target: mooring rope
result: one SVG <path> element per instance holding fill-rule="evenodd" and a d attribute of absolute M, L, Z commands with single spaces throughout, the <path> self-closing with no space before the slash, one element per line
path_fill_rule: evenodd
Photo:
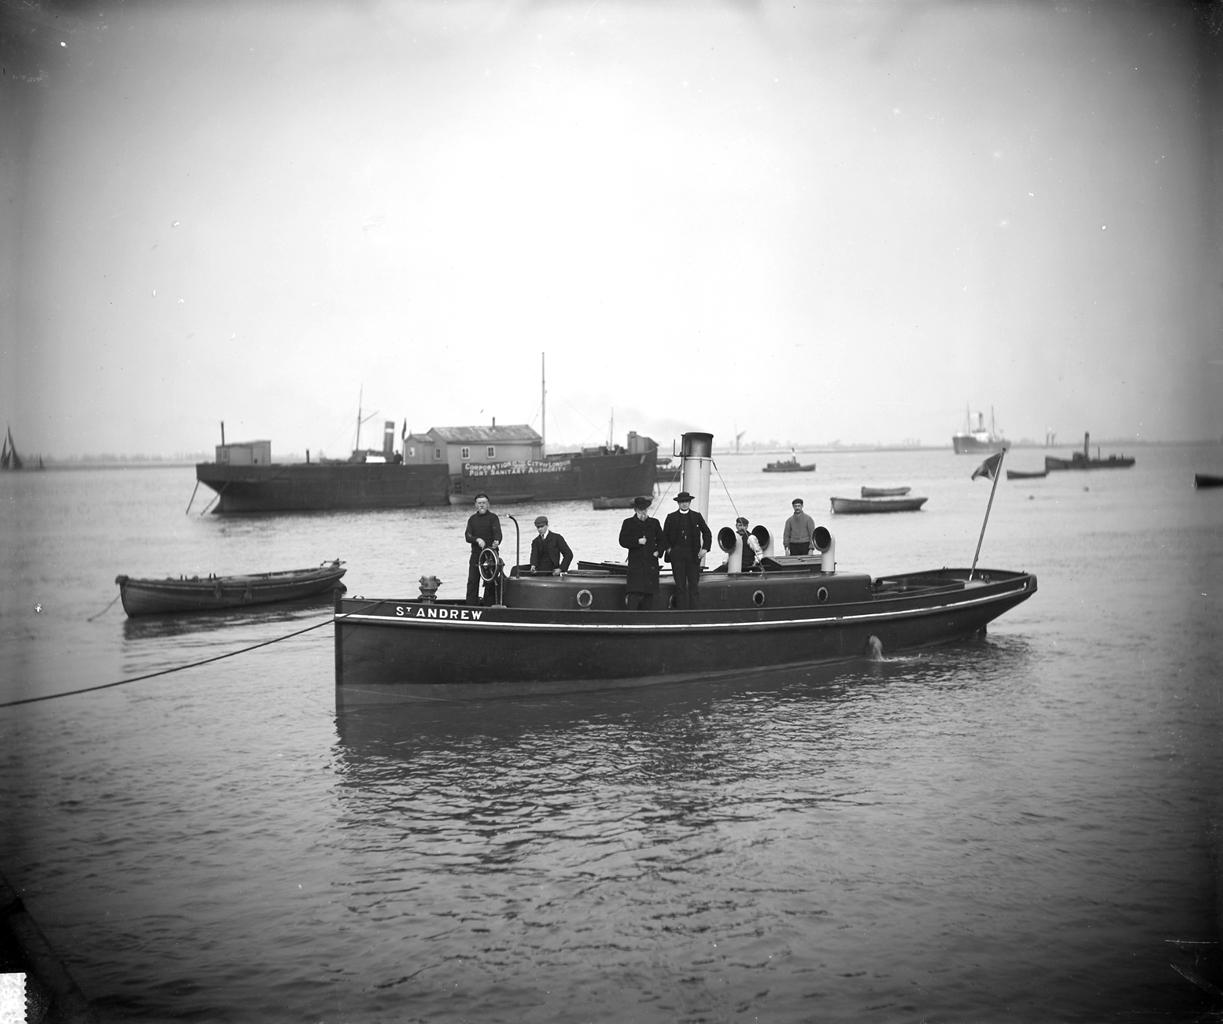
<path fill-rule="evenodd" d="M 116 595 L 101 611 L 92 616 L 88 617 L 85 621 L 90 622 L 94 621 L 111 608 L 122 596 L 122 591 L 120 594 Z"/>
<path fill-rule="evenodd" d="M 336 617 L 330 617 L 315 624 L 282 636 L 198 661 L 108 683 L 52 694 L 9 701 L 0 703 L 0 708 L 4 708 L 40 702 L 102 690 L 162 676 L 212 663 L 242 654 L 298 636 L 334 622 Z"/>

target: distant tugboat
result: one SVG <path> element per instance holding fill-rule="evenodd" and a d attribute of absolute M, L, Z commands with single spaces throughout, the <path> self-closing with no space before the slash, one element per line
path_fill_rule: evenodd
<path fill-rule="evenodd" d="M 762 472 L 813 472 L 816 467 L 815 463 L 805 464 L 799 463 L 796 456 L 793 454 L 789 459 L 770 462 L 763 468 Z"/>
<path fill-rule="evenodd" d="M 1106 458 L 1101 458 L 1098 450 L 1095 458 L 1090 457 L 1090 432 L 1084 434 L 1083 452 L 1074 452 L 1069 458 L 1045 456 L 1045 470 L 1082 470 L 1116 468 L 1128 468 L 1134 465 L 1135 461 L 1134 457 L 1111 455 Z"/>

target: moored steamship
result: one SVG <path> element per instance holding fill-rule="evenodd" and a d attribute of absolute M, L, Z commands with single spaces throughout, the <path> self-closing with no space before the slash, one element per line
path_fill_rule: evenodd
<path fill-rule="evenodd" d="M 496 504 L 649 494 L 654 487 L 657 444 L 651 439 L 630 431 L 627 446 L 599 447 L 571 453 L 544 455 L 542 437 L 528 425 L 443 427 L 416 434 L 402 433 L 402 448 L 395 450 L 395 422 L 385 421 L 382 449 L 356 449 L 347 460 L 318 459 L 291 463 L 273 462 L 270 440 L 226 444 L 223 431 L 214 462 L 196 464 L 196 480 L 216 492 L 214 513 L 259 513 L 409 508 L 471 502 L 476 493 L 485 491 Z"/>

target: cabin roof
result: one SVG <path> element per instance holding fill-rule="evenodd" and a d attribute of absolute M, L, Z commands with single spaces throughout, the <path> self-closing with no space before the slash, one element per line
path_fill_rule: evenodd
<path fill-rule="evenodd" d="M 445 443 L 500 443 L 523 442 L 538 444 L 542 443 L 542 436 L 527 424 L 515 424 L 511 425 L 480 425 L 433 427 L 428 431 L 428 435 Z"/>

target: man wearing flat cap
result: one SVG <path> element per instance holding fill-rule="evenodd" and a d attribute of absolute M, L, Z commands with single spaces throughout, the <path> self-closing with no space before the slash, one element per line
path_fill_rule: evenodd
<path fill-rule="evenodd" d="M 700 513 L 690 507 L 694 496 L 685 490 L 676 496 L 677 510 L 669 513 L 663 525 L 664 556 L 670 558 L 675 584 L 675 606 L 679 609 L 698 608 L 699 604 L 698 591 L 703 558 L 712 546 L 712 532 Z"/>
<path fill-rule="evenodd" d="M 741 550 L 741 572 L 761 571 L 760 562 L 764 555 L 759 541 L 749 529 L 749 519 L 744 516 L 737 516 L 735 528 L 740 538 Z"/>
<path fill-rule="evenodd" d="M 541 575 L 546 574 L 559 575 L 567 571 L 574 555 L 563 536 L 550 530 L 547 516 L 540 515 L 534 520 L 538 533 L 532 541 L 530 556 L 530 568 L 532 573 Z"/>
<path fill-rule="evenodd" d="M 644 610 L 652 608 L 655 596 L 659 589 L 659 569 L 658 560 L 663 550 L 662 528 L 658 520 L 649 515 L 650 501 L 649 497 L 639 496 L 634 499 L 634 514 L 623 521 L 619 536 L 619 545 L 627 550 L 626 607 L 630 610 Z"/>
<path fill-rule="evenodd" d="M 793 515 L 785 521 L 783 533 L 783 547 L 786 555 L 805 555 L 811 552 L 815 528 L 814 520 L 804 512 L 804 503 L 802 498 L 795 498 L 792 502 Z"/>

